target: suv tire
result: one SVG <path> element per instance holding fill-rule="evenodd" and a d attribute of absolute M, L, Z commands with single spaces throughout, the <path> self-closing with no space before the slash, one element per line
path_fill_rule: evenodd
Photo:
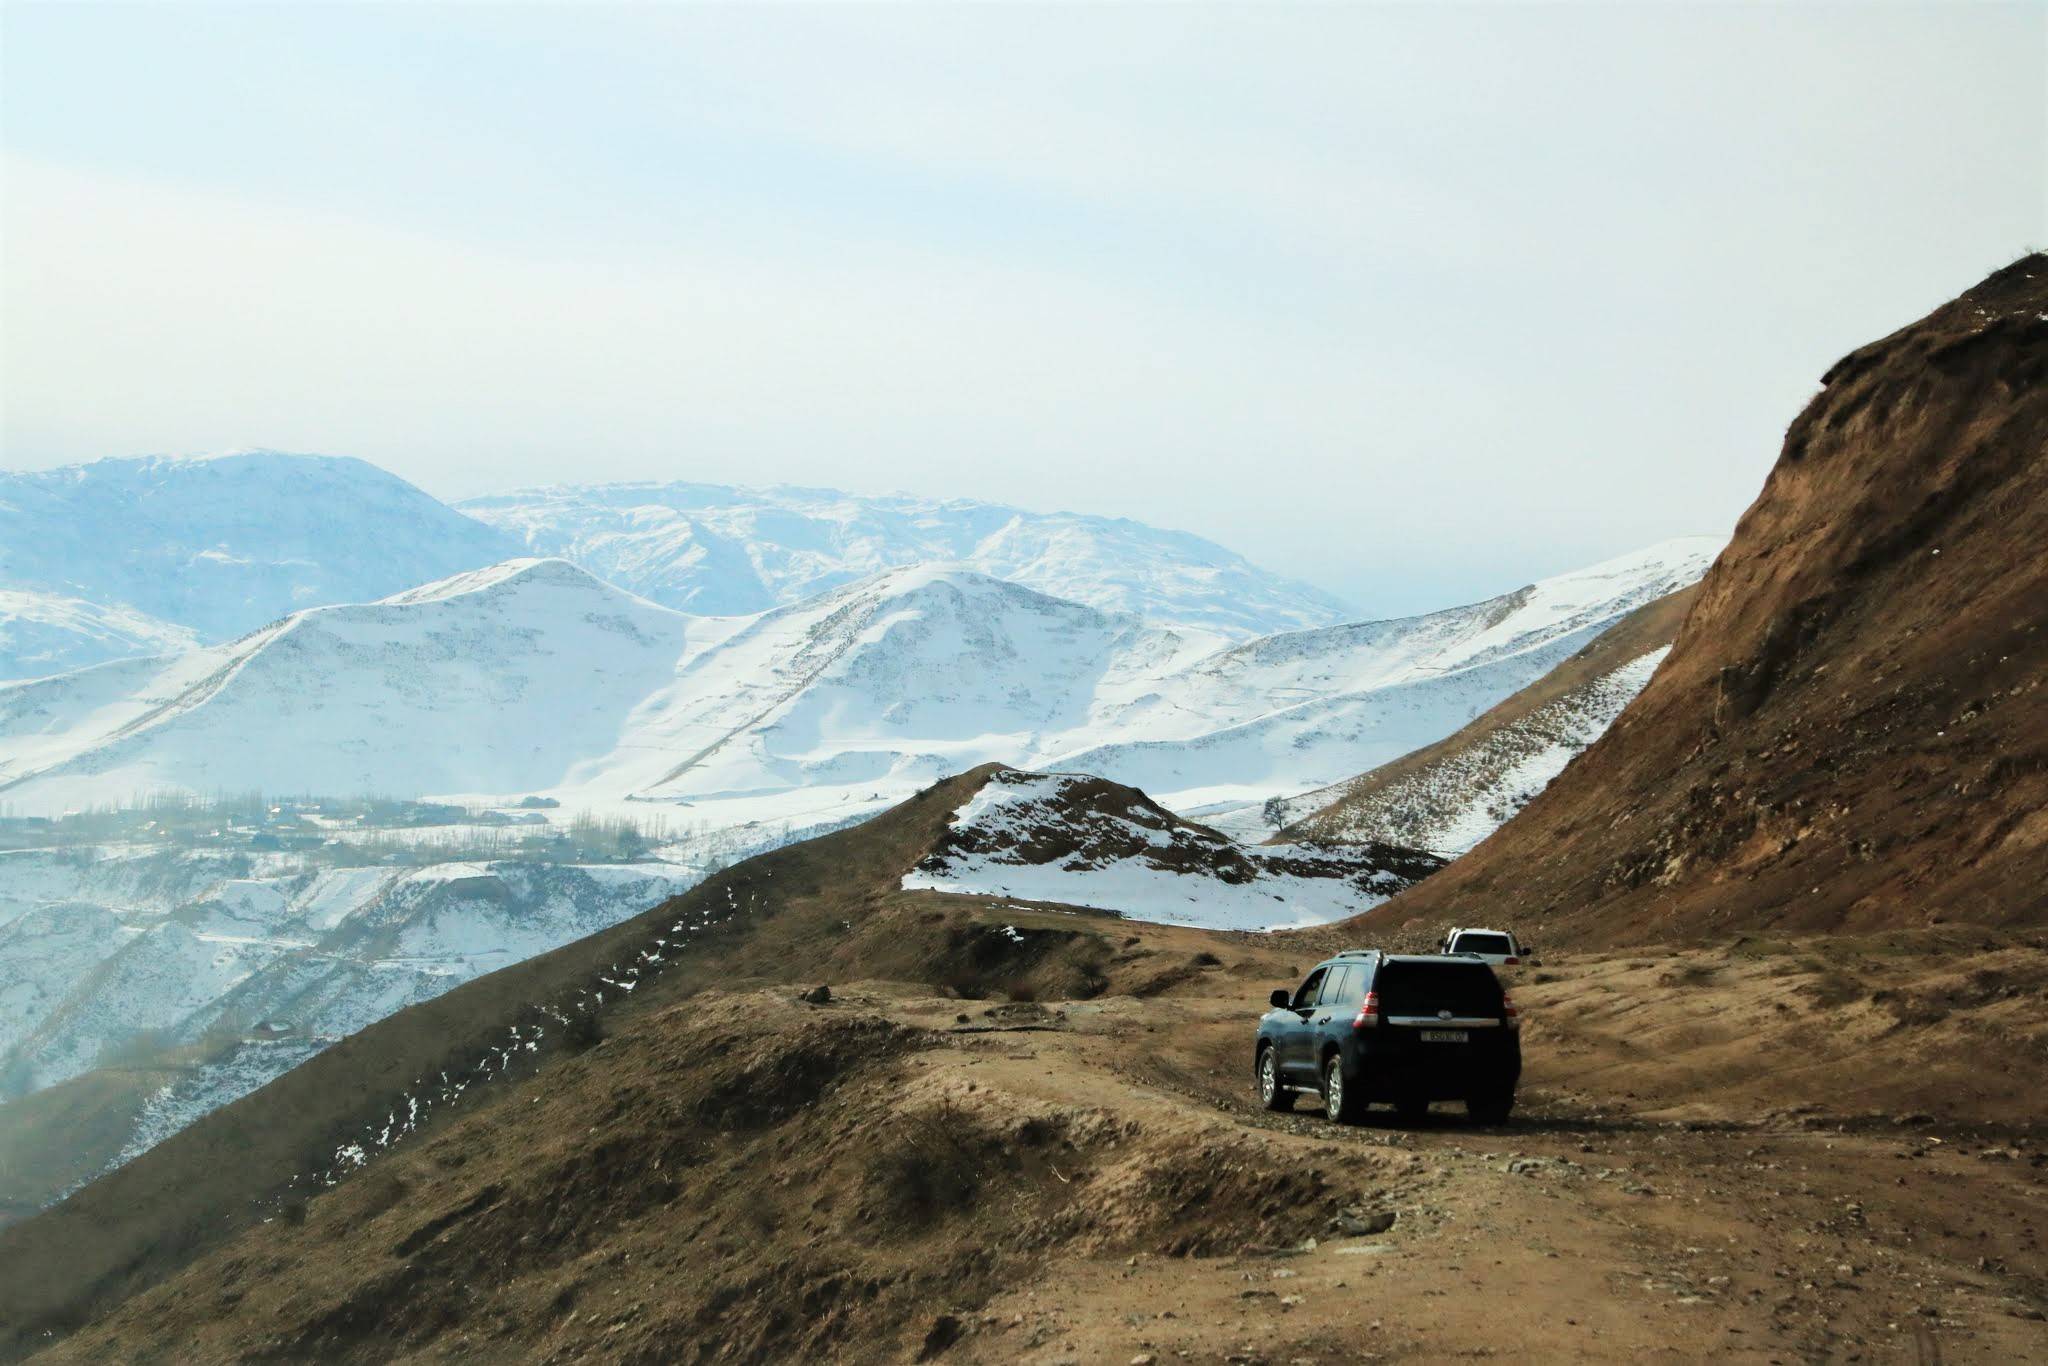
<path fill-rule="evenodd" d="M 1467 1103 L 1468 1115 L 1473 1122 L 1483 1125 L 1496 1126 L 1506 1124 L 1514 1104 L 1514 1093 L 1510 1090 L 1485 1094 L 1469 1098 Z"/>
<path fill-rule="evenodd" d="M 1279 1079 L 1275 1049 L 1269 1045 L 1259 1049 L 1255 1070 L 1255 1076 L 1262 1106 L 1268 1111 L 1283 1112 L 1294 1110 L 1295 1093 Z"/>
<path fill-rule="evenodd" d="M 1353 1089 L 1345 1085 L 1341 1056 L 1334 1053 L 1325 1061 L 1322 1076 L 1322 1093 L 1326 1118 L 1341 1124 L 1356 1124 L 1362 1119 L 1365 1107 L 1364 1103 L 1355 1097 Z"/>

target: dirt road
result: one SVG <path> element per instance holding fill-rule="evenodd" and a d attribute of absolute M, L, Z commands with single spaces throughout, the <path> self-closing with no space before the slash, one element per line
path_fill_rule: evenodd
<path fill-rule="evenodd" d="M 1536 1026 L 1529 1047 L 1538 1065 L 1515 1124 L 1476 1131 L 1449 1105 L 1426 1127 L 1337 1128 L 1316 1115 L 1269 1117 L 1253 1108 L 1245 1070 L 1125 1067 L 1107 1059 L 1152 1031 L 1209 1036 L 1245 1032 L 1243 1009 L 1178 1002 L 1164 1022 L 1158 1005 L 1069 1014 L 1069 1036 L 1013 1035 L 996 1056 L 946 1055 L 931 1064 L 1029 1095 L 1064 1084 L 1075 1070 L 1107 1070 L 1132 1084 L 1115 1104 L 1153 1128 L 1184 1122 L 1248 1162 L 1350 1175 L 1356 1188 L 1301 1213 L 1299 1242 L 1195 1256 L 1064 1257 L 975 1315 L 960 1358 L 991 1361 L 1249 1361 L 1430 1360 L 1464 1356 L 1795 1360 L 2019 1360 L 2048 1351 L 2048 1329 L 2040 1320 L 2048 1198 L 2035 1134 L 1937 1134 L 1928 1123 L 1837 1128 L 1821 1114 L 1674 1120 L 1632 1110 L 1624 1098 L 1563 1091 Z"/>
<path fill-rule="evenodd" d="M 1311 1113 L 1272 1115 L 1254 1105 L 1249 1074 L 1253 1022 L 1301 943 L 1133 926 L 1132 988 L 1077 1001 L 967 1001 L 892 980 L 834 983 L 830 1003 L 804 1004 L 793 984 L 740 984 L 620 1015 L 603 1041 L 487 1098 L 339 1185 L 248 1230 L 52 1349 L 49 1361 L 492 1360 L 640 1362 L 820 1359 L 1073 1363 L 1431 1361 L 1451 1358 L 2011 1361 L 2048 1358 L 2048 1139 L 2038 1120 L 2048 946 L 2007 936 L 1727 944 L 1678 952 L 1587 954 L 1528 968 L 1513 985 L 1526 1016 L 1524 1102 L 1510 1126 L 1478 1130 L 1447 1105 L 1427 1125 L 1338 1127 Z"/>

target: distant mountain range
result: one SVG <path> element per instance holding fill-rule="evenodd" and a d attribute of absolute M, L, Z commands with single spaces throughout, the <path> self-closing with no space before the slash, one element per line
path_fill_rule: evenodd
<path fill-rule="evenodd" d="M 1550 671 L 1627 614 L 1700 578 L 1720 543 L 1673 541 L 1488 600 L 1404 620 L 1342 624 L 1337 603 L 1200 540 L 1124 522 L 948 502 L 680 485 L 546 490 L 450 507 L 363 462 L 255 453 L 212 460 L 119 461 L 4 480 L 0 504 L 0 661 L 32 677 L 0 685 L 0 808 L 17 844 L 0 859 L 0 1141 L 43 1156 L 6 1174 L 0 1209 L 36 1206 L 390 1012 L 682 892 L 724 856 L 855 822 L 948 775 L 990 764 L 1103 775 L 1000 782 L 1001 811 L 961 811 L 949 842 L 916 870 L 917 886 L 1067 900 L 1190 925 L 1315 924 L 1372 906 L 1440 863 L 1406 849 L 1251 851 L 1166 813 L 1226 811 L 1270 834 L 1269 802 L 1339 782 L 1443 737 Z M 39 819 L 155 798 L 264 793 L 449 798 L 562 831 L 583 815 L 648 824 L 658 847 L 614 865 L 282 848 L 224 828 L 202 849 L 158 831 L 87 847 Z M 998 827 L 1022 813 L 1060 834 L 1003 848 Z"/>
<path fill-rule="evenodd" d="M 1410 619 L 1283 633 L 1247 641 L 1103 611 L 958 567 L 892 569 L 790 606 L 745 618 L 695 617 L 644 601 L 560 559 L 513 561 L 402 592 L 375 603 L 308 609 L 226 644 L 0 687 L 0 796 L 18 813 L 53 812 L 167 790 L 460 796 L 491 803 L 542 791 L 574 805 L 653 801 L 676 809 L 752 800 L 752 815 L 791 816 L 776 803 L 881 805 L 941 776 L 986 762 L 1086 771 L 1141 786 L 1175 810 L 1289 795 L 1340 780 L 1438 739 L 1543 674 L 1625 613 L 1698 579 L 1718 547 L 1710 539 L 1673 542 L 1482 603 Z"/>
<path fill-rule="evenodd" d="M 1349 615 L 1344 604 L 1311 586 L 1268 573 L 1219 545 L 1186 533 L 1161 530 L 1128 519 L 1031 512 L 972 500 L 853 495 L 832 490 L 785 487 L 750 489 L 678 482 L 551 487 L 469 500 L 456 505 L 464 512 L 519 539 L 530 555 L 561 556 L 652 601 L 701 615 L 753 614 L 815 596 L 882 570 L 920 563 L 950 563 L 1105 611 L 1131 613 L 1161 625 L 1188 626 L 1245 636 L 1336 623 Z"/>
<path fill-rule="evenodd" d="M 302 608 L 368 600 L 519 554 L 518 544 L 366 461 L 348 458 L 255 452 L 205 458 L 110 459 L 55 470 L 0 474 L 0 654 L 0 678 L 37 676 L 113 659 L 160 652 L 178 636 L 199 644 L 226 641 Z"/>
<path fill-rule="evenodd" d="M 376 601 L 404 589 L 519 557 L 560 557 L 649 600 L 700 615 L 751 615 L 837 588 L 885 569 L 935 562 L 951 563 L 1101 609 L 1243 637 L 1341 621 L 1344 604 L 1307 585 L 1272 574 L 1201 538 L 1120 519 L 1039 513 L 985 503 L 785 488 L 751 490 L 689 483 L 577 486 L 519 492 L 448 506 L 396 476 L 358 459 L 257 451 L 213 457 L 112 459 L 31 474 L 0 472 L 0 679 L 39 677 L 97 663 L 231 640 L 305 608 Z"/>

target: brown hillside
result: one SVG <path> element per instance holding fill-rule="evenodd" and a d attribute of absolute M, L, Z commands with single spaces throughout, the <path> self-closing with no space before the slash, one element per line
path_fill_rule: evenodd
<path fill-rule="evenodd" d="M 1908 1360 L 2000 1363 L 2041 1357 L 2048 1270 L 2034 1224 L 2045 1137 L 2029 1104 L 2043 1077 L 2038 996 L 2048 965 L 2041 943 L 1991 933 L 1574 957 L 1521 980 L 1531 1062 L 1520 1120 L 1508 1131 L 1476 1129 L 1454 1114 L 1414 1127 L 1263 1112 L 1249 1088 L 1249 1024 L 1277 976 L 1273 940 L 1131 924 L 1116 955 L 1185 964 L 1161 995 L 1131 977 L 1087 1002 L 965 1001 L 902 982 L 835 982 L 829 1002 L 798 1001 L 802 980 L 637 1003 L 610 1021 L 603 1042 L 505 1082 L 337 1184 L 236 1234 L 38 1358 L 55 1363 L 393 1362 L 1110 1362 L 1554 1360 L 1638 1362 L 1662 1353 L 1748 1361 Z M 939 898 L 924 905 L 954 927 L 1053 932 L 1072 919 Z M 1981 1065 L 1987 1030 L 2012 1037 L 1997 1073 Z M 1843 999 L 1879 971 L 1883 998 Z"/>
<path fill-rule="evenodd" d="M 861 826 L 751 859 L 619 927 L 489 975 L 378 1022 L 232 1105 L 219 1110 L 44 1213 L 0 1230 L 0 1361 L 19 1355 L 172 1273 L 217 1243 L 354 1173 L 336 1150 L 359 1143 L 374 1157 L 376 1136 L 422 1099 L 421 1131 L 432 1131 L 454 1114 L 618 1026 L 618 1019 L 734 984 L 882 978 L 969 997 L 1087 999 L 1112 991 L 1147 997 L 1200 976 L 1218 961 L 1196 962 L 1190 943 L 1262 943 L 1258 937 L 1182 931 L 1137 944 L 1112 914 L 1030 910 L 1008 899 L 900 891 L 904 873 L 949 843 L 948 818 L 999 769 L 992 764 L 945 781 Z M 1181 826 L 1133 789 L 1093 779 L 1066 810 L 1059 838 L 1085 836 L 1090 811 L 1115 824 L 1139 809 Z M 1202 869 L 1222 881 L 1236 870 L 1212 858 Z M 1275 958 L 1266 976 L 1286 977 L 1286 960 Z M 1247 948 L 1262 960 L 1286 949 Z M 562 1026 L 587 1014 L 595 1025 Z"/>
<path fill-rule="evenodd" d="M 1663 668 L 1617 723 L 1518 817 L 1460 862 L 1371 915 L 1374 925 L 1507 920 L 1539 940 L 1640 941 L 1761 927 L 1866 930 L 1940 923 L 2039 924 L 2048 913 L 2048 426 L 2048 255 L 2020 260 L 1926 318 L 1839 361 L 1789 431 L 1777 465 L 1712 571 Z"/>
<path fill-rule="evenodd" d="M 1680 953 L 1553 955 L 1514 983 L 1526 1015 L 1524 1102 L 1511 1130 L 1474 1129 L 1462 1115 L 1357 1128 L 1261 1109 L 1250 1087 L 1251 1029 L 1268 992 L 1314 962 L 1301 937 L 1194 931 L 983 897 L 898 890 L 987 771 L 938 786 L 868 825 L 749 861 L 639 921 L 395 1016 L 0 1238 L 0 1354 L 61 1362 L 430 1361 L 1011 1361 L 1643 1360 L 1677 1336 L 1742 1360 L 2027 1360 L 2047 1346 L 2048 1263 L 2023 1208 L 2037 1193 L 2044 1135 L 2031 1105 L 2048 1062 L 2036 998 L 2048 974 L 2043 937 L 1947 928 L 1853 940 L 1763 939 Z M 541 1000 L 564 1005 L 652 948 L 663 955 L 585 1031 L 550 1034 L 360 1167 L 282 1187 L 394 1112 L 421 1064 L 461 1063 Z M 681 947 L 673 935 L 722 908 L 734 915 Z M 1103 810 L 1130 811 L 1131 791 L 1102 785 Z"/>

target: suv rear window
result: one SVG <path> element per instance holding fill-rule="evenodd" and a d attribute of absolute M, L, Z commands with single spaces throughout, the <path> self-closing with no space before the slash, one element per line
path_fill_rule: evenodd
<path fill-rule="evenodd" d="M 1502 991 L 1492 971 L 1484 963 L 1430 962 L 1390 960 L 1383 964 L 1374 984 L 1383 1012 L 1388 1015 L 1433 1015 L 1444 1009 L 1461 1016 L 1500 1016 L 1502 1008 Z"/>
<path fill-rule="evenodd" d="M 1514 946 L 1507 936 L 1493 933 L 1467 933 L 1458 935 L 1453 945 L 1453 952 L 1462 952 L 1510 956 L 1514 955 Z"/>

